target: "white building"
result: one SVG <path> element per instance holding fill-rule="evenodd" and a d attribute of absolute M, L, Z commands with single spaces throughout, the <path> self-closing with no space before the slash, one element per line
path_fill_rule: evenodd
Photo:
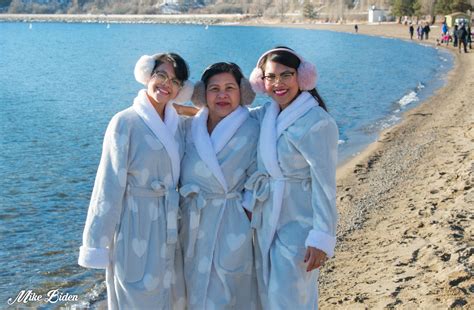
<path fill-rule="evenodd" d="M 368 15 L 368 22 L 371 23 L 376 23 L 380 22 L 385 21 L 387 20 L 387 16 L 388 14 L 386 10 L 378 9 L 374 6 L 373 6 L 369 8 Z"/>

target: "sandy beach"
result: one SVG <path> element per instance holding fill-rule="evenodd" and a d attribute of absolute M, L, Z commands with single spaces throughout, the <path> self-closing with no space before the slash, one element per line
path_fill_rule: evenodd
<path fill-rule="evenodd" d="M 364 309 L 395 308 L 400 309 L 444 309 L 461 306 L 467 309 L 474 307 L 473 253 L 474 249 L 472 221 L 474 217 L 474 193 L 472 188 L 474 181 L 474 110 L 472 106 L 474 95 L 474 50 L 462 55 L 451 46 L 455 61 L 454 69 L 449 73 L 448 83 L 420 106 L 408 112 L 400 124 L 383 132 L 378 140 L 359 155 L 338 170 L 338 207 L 341 217 L 335 258 L 328 262 L 322 273 L 320 288 L 320 308 L 325 309 L 337 308 Z M 369 25 L 361 24 L 359 28 L 359 34 L 408 39 L 408 27 L 396 24 Z M 303 27 L 337 31 L 354 32 L 354 25 L 311 25 Z M 440 30 L 434 26 L 430 40 L 421 42 L 435 45 Z"/>
<path fill-rule="evenodd" d="M 474 107 L 474 50 L 460 54 L 457 48 L 447 47 L 454 55 L 454 68 L 450 71 L 447 83 L 427 100 L 405 114 L 402 122 L 382 133 L 377 141 L 337 170 L 338 194 L 337 200 L 340 217 L 336 255 L 323 267 L 320 284 L 320 309 L 378 309 L 385 308 L 408 309 L 444 309 L 457 307 L 474 308 L 474 240 L 472 235 L 474 215 Z M 359 23 L 359 34 L 378 36 L 409 40 L 408 26 L 390 23 L 372 25 Z M 246 21 L 245 25 L 293 27 L 354 33 L 354 24 L 288 24 Z M 435 45 L 441 29 L 438 24 L 432 27 L 430 39 L 416 42 Z M 17 17 L 16 21 L 32 21 L 26 17 Z"/>

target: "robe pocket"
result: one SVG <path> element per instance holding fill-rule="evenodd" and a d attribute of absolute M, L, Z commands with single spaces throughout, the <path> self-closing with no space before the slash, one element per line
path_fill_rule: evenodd
<path fill-rule="evenodd" d="M 250 228 L 250 223 L 243 210 L 238 210 L 234 208 L 235 212 L 230 212 L 224 215 L 233 220 L 230 222 L 221 222 L 221 233 L 218 238 L 217 265 L 227 273 L 237 273 L 250 274 L 251 272 L 253 257 L 252 236 L 253 232 Z M 235 207 L 240 209 L 240 205 Z M 240 213 L 240 215 L 236 215 L 235 213 Z M 239 220 L 237 220 L 238 216 L 240 216 Z"/>
<path fill-rule="evenodd" d="M 303 260 L 306 250 L 304 243 L 309 231 L 308 229 L 302 227 L 299 223 L 295 221 L 291 221 L 281 227 L 276 233 L 276 237 L 279 241 L 280 245 L 284 247 L 286 251 L 283 251 L 290 256 Z"/>
<path fill-rule="evenodd" d="M 135 282 L 143 279 L 150 249 L 150 233 L 153 222 L 157 220 L 152 216 L 150 216 L 149 206 L 153 203 L 152 200 L 156 202 L 156 208 L 159 208 L 157 198 L 139 198 L 128 196 L 119 231 L 117 240 L 116 253 L 116 271 L 119 276 L 127 282 Z"/>
<path fill-rule="evenodd" d="M 252 239 L 252 235 L 249 231 L 247 234 L 243 233 L 240 234 L 236 233 L 227 233 L 221 240 L 221 246 L 217 258 L 217 264 L 225 273 L 232 273 L 251 274 L 253 260 Z"/>

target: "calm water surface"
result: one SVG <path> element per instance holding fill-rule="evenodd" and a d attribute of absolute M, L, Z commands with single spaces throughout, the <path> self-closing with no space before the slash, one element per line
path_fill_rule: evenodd
<path fill-rule="evenodd" d="M 345 159 L 374 139 L 380 130 L 398 121 L 402 112 L 428 96 L 442 84 L 447 71 L 452 65 L 451 56 L 432 48 L 395 40 L 315 30 L 241 27 L 212 27 L 181 25 L 131 25 L 79 24 L 33 23 L 31 29 L 27 23 L 0 23 L 0 308 L 6 307 L 8 298 L 16 296 L 21 289 L 29 289 L 44 295 L 49 289 L 59 289 L 62 293 L 78 294 L 82 305 L 104 298 L 103 272 L 84 269 L 76 264 L 89 199 L 100 155 L 102 138 L 108 121 L 117 112 L 129 106 L 140 87 L 132 75 L 135 62 L 141 55 L 170 50 L 180 53 L 190 64 L 192 80 L 197 80 L 205 66 L 218 61 L 232 61 L 240 64 L 247 77 L 262 52 L 276 45 L 288 45 L 317 65 L 319 76 L 318 87 L 341 131 L 340 152 Z M 255 104 L 264 103 L 265 97 L 259 96 Z"/>

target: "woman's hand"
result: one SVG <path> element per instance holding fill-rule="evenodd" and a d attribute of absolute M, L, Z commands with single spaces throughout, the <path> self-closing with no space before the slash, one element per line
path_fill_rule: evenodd
<path fill-rule="evenodd" d="M 196 116 L 194 115 L 200 110 L 196 108 L 191 106 L 187 106 L 179 105 L 175 103 L 173 103 L 173 105 L 179 115 L 190 116 Z"/>
<path fill-rule="evenodd" d="M 326 253 L 316 248 L 312 247 L 309 246 L 307 249 L 304 260 L 305 263 L 308 263 L 306 271 L 309 272 L 315 269 L 322 267 L 327 259 Z"/>

